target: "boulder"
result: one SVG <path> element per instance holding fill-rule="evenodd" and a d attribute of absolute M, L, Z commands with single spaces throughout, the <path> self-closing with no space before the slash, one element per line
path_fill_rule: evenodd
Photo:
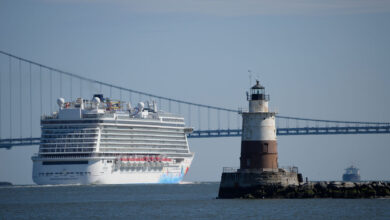
<path fill-rule="evenodd" d="M 345 188 L 354 188 L 355 186 L 356 185 L 352 182 L 343 182 L 342 186 Z"/>
<path fill-rule="evenodd" d="M 331 184 L 328 185 L 328 189 L 338 189 L 343 187 L 341 182 L 337 181 L 333 181 L 329 183 Z"/>

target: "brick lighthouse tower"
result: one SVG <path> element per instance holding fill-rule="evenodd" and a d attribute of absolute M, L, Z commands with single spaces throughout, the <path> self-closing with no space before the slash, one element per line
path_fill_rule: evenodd
<path fill-rule="evenodd" d="M 269 112 L 268 104 L 270 96 L 265 94 L 265 88 L 256 81 L 256 83 L 250 90 L 250 94 L 247 93 L 247 99 L 249 103 L 249 111 L 242 113 L 243 122 L 242 127 L 241 155 L 240 160 L 240 170 L 267 171 L 278 171 L 278 157 L 276 136 L 275 117 L 276 112 Z"/>
<path fill-rule="evenodd" d="M 224 168 L 221 179 L 218 198 L 239 198 L 246 194 L 266 191 L 272 193 L 276 187 L 284 187 L 293 185 L 295 186 L 299 185 L 298 176 L 298 169 L 295 167 L 279 168 L 278 163 L 278 157 L 277 142 L 275 122 L 275 112 L 270 112 L 268 107 L 269 97 L 265 92 L 265 88 L 257 81 L 247 94 L 247 100 L 249 103 L 249 112 L 242 112 L 243 121 L 242 126 L 240 169 L 230 168 Z"/>

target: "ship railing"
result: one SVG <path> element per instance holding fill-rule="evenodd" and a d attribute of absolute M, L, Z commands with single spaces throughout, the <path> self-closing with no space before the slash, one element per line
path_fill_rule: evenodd
<path fill-rule="evenodd" d="M 79 100 L 65 102 L 63 106 L 65 108 L 80 108 L 81 105 L 83 105 L 83 108 L 86 109 L 94 109 L 98 108 L 99 109 L 116 110 L 124 110 L 124 105 L 128 104 L 125 102 L 117 100 L 108 99 L 103 102 L 98 103 L 98 104 L 92 100 L 81 99 L 77 99 Z"/>
<path fill-rule="evenodd" d="M 223 173 L 236 173 L 237 172 L 239 168 L 235 167 L 223 167 Z"/>
<path fill-rule="evenodd" d="M 56 113 L 57 112 L 53 113 L 53 115 L 45 115 L 41 116 L 41 120 L 53 119 L 57 119 L 58 118 L 58 114 Z"/>

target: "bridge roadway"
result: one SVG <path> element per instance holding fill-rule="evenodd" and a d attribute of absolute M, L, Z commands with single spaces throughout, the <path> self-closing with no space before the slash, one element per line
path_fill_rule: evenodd
<path fill-rule="evenodd" d="M 277 128 L 277 136 L 298 135 L 326 135 L 349 134 L 386 134 L 390 133 L 390 124 L 377 124 L 379 125 L 361 126 L 349 126 L 317 127 L 304 127 L 282 128 Z M 205 138 L 228 137 L 234 137 L 241 136 L 243 130 L 239 129 L 221 129 L 219 130 L 196 130 L 192 133 L 188 135 L 188 138 Z M 4 139 L 0 139 L 0 148 L 10 149 L 14 146 L 25 146 L 40 145 L 41 140 L 38 136 L 33 138 L 22 138 Z"/>
<path fill-rule="evenodd" d="M 277 128 L 277 136 L 296 135 L 325 135 L 348 134 L 381 134 L 390 133 L 390 125 L 384 125 L 380 126 L 359 126 L 337 127 L 309 127 L 287 128 Z M 195 131 L 191 134 L 188 135 L 188 138 L 199 138 L 222 137 L 228 137 L 241 136 L 243 130 L 239 129 L 229 129 L 225 130 L 199 130 Z"/>

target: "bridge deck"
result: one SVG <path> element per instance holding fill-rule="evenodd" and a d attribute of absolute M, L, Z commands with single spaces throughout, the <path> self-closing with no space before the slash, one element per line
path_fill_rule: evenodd
<path fill-rule="evenodd" d="M 277 128 L 277 136 L 298 135 L 328 135 L 351 134 L 386 134 L 390 133 L 390 125 L 383 125 L 379 126 L 361 126 L 339 127 L 309 127 L 287 128 Z M 188 135 L 188 138 L 203 138 L 226 137 L 234 137 L 241 136 L 242 132 L 241 129 L 226 129 L 224 130 L 197 130 L 192 133 Z M 9 149 L 14 146 L 19 146 L 40 145 L 40 140 L 39 136 L 34 138 L 26 138 L 4 139 L 0 139 L 0 148 L 4 148 Z"/>
<path fill-rule="evenodd" d="M 350 127 L 352 126 L 346 127 L 310 127 L 288 128 L 277 128 L 277 136 L 292 135 L 326 135 L 349 134 L 379 134 L 390 133 L 390 125 L 385 126 L 358 126 Z M 221 137 L 226 137 L 241 136 L 241 129 L 230 129 L 226 130 L 198 130 L 194 132 L 187 137 L 191 138 L 198 138 Z"/>

